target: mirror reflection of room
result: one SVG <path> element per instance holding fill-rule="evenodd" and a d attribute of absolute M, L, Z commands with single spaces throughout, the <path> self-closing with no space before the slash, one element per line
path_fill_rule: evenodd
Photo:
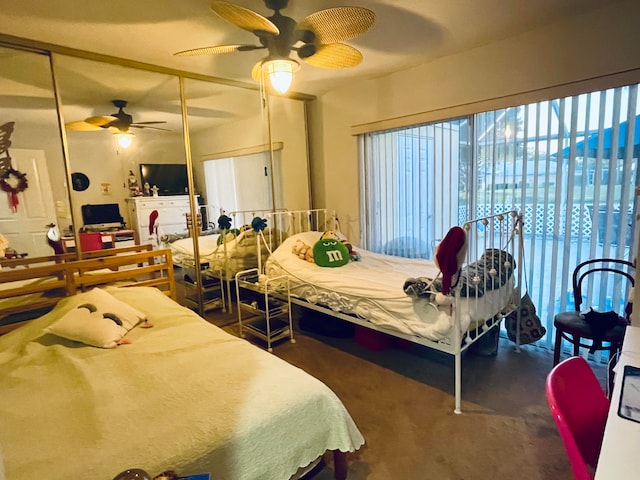
<path fill-rule="evenodd" d="M 3 127 L 0 137 L 0 166 L 3 178 L 0 202 L 0 222 L 1 248 L 0 257 L 36 257 L 53 254 L 47 235 L 49 229 L 70 223 L 71 213 L 69 203 L 63 153 L 60 143 L 60 134 L 49 59 L 47 55 L 11 48 L 0 47 L 0 89 L 4 98 L 0 110 L 0 123 Z"/>
<path fill-rule="evenodd" d="M 184 234 L 188 231 L 184 215 L 189 212 L 189 197 L 178 79 L 174 76 L 79 58 L 59 55 L 54 64 L 62 101 L 71 175 L 80 179 L 77 186 L 74 180 L 71 196 L 76 222 L 63 228 L 63 243 L 66 251 L 75 251 L 77 230 L 81 251 L 149 243 L 158 249 L 162 234 Z"/>
<path fill-rule="evenodd" d="M 29 186 L 15 195 L 20 203 L 15 212 L 8 199 L 3 207 L 1 232 L 8 241 L 7 251 L 33 258 L 57 253 L 83 255 L 90 252 L 141 245 L 172 249 L 179 278 L 192 277 L 195 288 L 193 306 L 200 308 L 204 288 L 199 274 L 189 275 L 173 241 L 182 240 L 191 254 L 190 267 L 195 265 L 196 236 L 203 242 L 208 234 L 220 231 L 219 219 L 224 215 L 231 219 L 231 228 L 238 229 L 250 223 L 252 216 L 275 210 L 309 208 L 310 198 L 305 101 L 270 96 L 266 100 L 257 85 L 238 86 L 188 78 L 182 79 L 188 124 L 183 126 L 180 76 L 105 61 L 57 53 L 42 55 L 9 48 L 10 54 L 2 56 L 4 91 L 16 96 L 16 102 L 2 102 L 6 120 L 13 123 L 8 152 L 17 171 L 26 173 Z M 52 77 L 56 80 L 61 110 L 56 109 Z M 35 166 L 22 159 L 26 150 L 43 150 L 28 158 Z M 191 216 L 190 192 L 196 205 Z M 197 226 L 192 230 L 189 225 L 193 218 Z M 185 143 L 185 131 L 190 141 Z"/>

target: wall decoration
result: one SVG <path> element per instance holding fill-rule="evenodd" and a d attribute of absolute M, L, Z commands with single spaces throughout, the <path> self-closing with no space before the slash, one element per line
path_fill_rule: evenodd
<path fill-rule="evenodd" d="M 7 169 L 11 168 L 11 158 L 8 152 L 8 150 L 11 145 L 10 136 L 14 128 L 15 122 L 8 122 L 0 126 L 0 176 L 4 175 Z"/>
<path fill-rule="evenodd" d="M 9 166 L 0 177 L 0 189 L 5 192 L 9 193 L 9 203 L 14 213 L 17 212 L 17 208 L 19 203 L 18 198 L 18 193 L 22 192 L 29 186 L 25 174 L 16 170 Z"/>
<path fill-rule="evenodd" d="M 73 191 L 86 191 L 90 184 L 89 178 L 84 174 L 80 172 L 75 172 L 71 174 L 72 185 Z"/>

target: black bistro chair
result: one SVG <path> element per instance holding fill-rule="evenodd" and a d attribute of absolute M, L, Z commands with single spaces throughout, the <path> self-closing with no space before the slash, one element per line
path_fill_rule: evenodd
<path fill-rule="evenodd" d="M 588 348 L 591 353 L 601 350 L 609 350 L 610 358 L 614 359 L 622 344 L 626 328 L 629 323 L 626 306 L 618 311 L 607 311 L 602 307 L 594 308 L 600 295 L 596 292 L 607 286 L 626 296 L 627 287 L 634 285 L 635 267 L 630 261 L 605 258 L 586 260 L 575 268 L 572 278 L 575 310 L 557 314 L 554 319 L 554 326 L 556 330 L 553 365 L 559 364 L 563 338 L 573 345 L 573 355 L 578 357 L 580 348 Z M 613 384 L 613 367 L 616 361 L 612 359 L 609 363 L 609 392 Z M 589 297 L 583 298 L 583 294 L 588 294 L 588 286 L 593 285 L 593 298 Z"/>

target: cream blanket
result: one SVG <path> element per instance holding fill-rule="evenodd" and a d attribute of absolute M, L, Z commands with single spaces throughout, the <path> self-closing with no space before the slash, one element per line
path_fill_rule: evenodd
<path fill-rule="evenodd" d="M 147 287 L 125 288 L 108 288 L 109 293 L 142 311 L 155 326 L 150 329 L 135 328 L 126 335 L 133 342 L 107 351 L 43 333 L 43 329 L 77 305 L 73 297 L 64 300 L 51 312 L 0 338 L 0 446 L 8 480 L 30 480 L 74 478 L 112 479 L 119 471 L 134 467 L 143 468 L 153 475 L 172 468 L 182 475 L 209 472 L 215 480 L 286 479 L 327 450 L 354 451 L 365 442 L 343 404 L 326 385 L 297 368 L 243 340 L 230 335 L 164 296 L 160 291 Z"/>
<path fill-rule="evenodd" d="M 435 278 L 440 271 L 432 260 L 405 258 L 375 253 L 355 246 L 354 250 L 360 254 L 361 259 L 337 268 L 327 268 L 302 260 L 292 253 L 293 246 L 298 239 L 309 245 L 313 245 L 323 233 L 310 231 L 293 235 L 285 240 L 273 253 L 265 263 L 265 271 L 268 277 L 287 275 L 290 281 L 291 293 L 312 303 L 323 305 L 333 310 L 358 316 L 390 331 L 416 336 L 436 341 L 453 339 L 455 318 L 425 298 L 411 299 L 402 288 L 407 278 L 427 277 Z M 460 320 L 460 332 L 462 333 L 501 312 L 512 301 L 513 279 L 505 287 L 488 292 L 481 298 L 461 299 L 456 307 Z"/>

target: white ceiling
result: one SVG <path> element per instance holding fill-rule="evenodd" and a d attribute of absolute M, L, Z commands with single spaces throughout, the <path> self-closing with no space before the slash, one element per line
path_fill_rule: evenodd
<path fill-rule="evenodd" d="M 238 52 L 206 57 L 175 57 L 173 53 L 187 49 L 224 44 L 255 43 L 255 35 L 231 25 L 214 14 L 209 7 L 209 0 L 118 0 L 98 1 L 76 0 L 16 0 L 3 2 L 0 12 L 0 33 L 211 76 L 250 82 L 250 69 L 265 53 L 261 51 Z M 369 78 L 408 68 L 431 60 L 492 42 L 612 3 L 611 0 L 350 0 L 290 0 L 290 6 L 281 13 L 299 21 L 310 13 L 329 7 L 358 5 L 369 8 L 376 13 L 376 22 L 369 31 L 347 43 L 359 49 L 365 58 L 358 67 L 342 70 L 326 70 L 304 64 L 296 76 L 292 89 L 298 92 L 317 95 L 355 78 Z M 271 13 L 261 0 L 233 0 L 239 4 L 268 17 Z"/>

